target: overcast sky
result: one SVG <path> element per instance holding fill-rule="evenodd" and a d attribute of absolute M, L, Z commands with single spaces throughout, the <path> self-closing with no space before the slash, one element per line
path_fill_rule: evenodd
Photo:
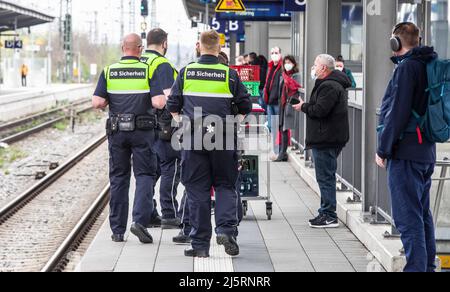
<path fill-rule="evenodd" d="M 72 0 L 73 10 L 73 26 L 75 31 L 82 31 L 94 35 L 95 27 L 97 26 L 98 35 L 97 39 L 102 42 L 107 37 L 109 42 L 118 42 L 120 38 L 121 0 Z M 188 19 L 181 0 L 157 0 L 157 21 L 163 29 L 169 32 L 172 42 L 179 41 L 184 44 L 194 43 L 196 38 L 196 31 L 190 28 L 190 20 Z M 123 0 L 125 9 L 125 33 L 133 31 L 140 32 L 140 26 L 143 20 L 139 12 L 140 0 Z M 41 11 L 54 16 L 58 17 L 60 13 L 60 0 L 8 0 Z M 130 1 L 134 1 L 136 10 L 135 27 L 131 29 L 129 19 Z M 98 12 L 97 25 L 95 23 L 95 12 Z"/>

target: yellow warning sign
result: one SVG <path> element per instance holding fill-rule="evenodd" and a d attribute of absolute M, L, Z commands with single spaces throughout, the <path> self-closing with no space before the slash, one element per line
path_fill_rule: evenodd
<path fill-rule="evenodd" d="M 246 10 L 242 0 L 220 0 L 220 1 L 216 7 L 216 12 L 245 12 Z"/>

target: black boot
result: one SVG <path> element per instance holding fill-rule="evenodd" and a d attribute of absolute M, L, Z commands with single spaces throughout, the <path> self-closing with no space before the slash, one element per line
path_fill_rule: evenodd
<path fill-rule="evenodd" d="M 115 234 L 111 236 L 112 241 L 116 243 L 121 243 L 125 241 L 124 239 L 124 235 L 119 235 Z"/>
<path fill-rule="evenodd" d="M 281 155 L 275 160 L 273 161 L 275 162 L 288 162 L 288 155 Z"/>
<path fill-rule="evenodd" d="M 171 219 L 162 219 L 161 224 L 161 228 L 164 230 L 176 229 L 180 229 L 182 224 L 180 219 L 178 218 L 175 218 Z"/>
<path fill-rule="evenodd" d="M 177 244 L 189 244 L 193 241 L 192 240 L 189 236 L 190 235 L 185 235 L 183 231 L 181 231 L 177 236 L 173 238 L 173 242 Z"/>
<path fill-rule="evenodd" d="M 160 228 L 162 225 L 162 220 L 160 216 L 157 216 L 153 218 L 152 219 L 148 226 L 146 227 L 149 228 Z"/>
<path fill-rule="evenodd" d="M 138 237 L 139 241 L 144 244 L 151 244 L 153 243 L 153 239 L 149 232 L 148 232 L 146 228 L 141 225 L 137 223 L 133 223 L 131 227 L 131 233 L 137 237 Z"/>
<path fill-rule="evenodd" d="M 223 245 L 225 247 L 225 251 L 228 255 L 232 256 L 236 256 L 239 255 L 239 247 L 237 242 L 235 238 L 234 237 L 223 234 L 219 234 L 218 236 L 217 234 L 217 242 L 219 245 Z"/>
<path fill-rule="evenodd" d="M 206 258 L 209 258 L 210 256 L 208 251 L 204 250 L 200 250 L 188 249 L 187 251 L 186 249 L 184 253 L 186 257 Z"/>

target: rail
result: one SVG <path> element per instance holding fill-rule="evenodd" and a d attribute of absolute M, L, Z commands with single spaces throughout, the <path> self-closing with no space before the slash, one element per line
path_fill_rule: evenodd
<path fill-rule="evenodd" d="M 95 223 L 109 202 L 110 188 L 109 184 L 100 194 L 76 225 L 60 246 L 42 269 L 41 272 L 63 272 L 68 262 L 68 257 L 71 252 L 75 252 Z"/>
<path fill-rule="evenodd" d="M 9 218 L 10 218 L 21 209 L 28 204 L 33 201 L 33 199 L 55 182 L 72 168 L 106 141 L 106 137 L 107 136 L 103 135 L 98 138 L 92 143 L 77 153 L 62 165 L 58 167 L 55 171 L 37 183 L 17 197 L 12 201 L 2 208 L 0 210 L 0 226 L 7 222 Z"/>
<path fill-rule="evenodd" d="M 55 109 L 28 117 L 12 122 L 6 124 L 0 125 L 0 133 L 5 132 L 12 131 L 12 135 L 11 133 L 5 135 L 1 135 L 5 138 L 0 138 L 0 143 L 12 144 L 21 140 L 31 135 L 39 132 L 45 129 L 50 127 L 55 124 L 68 118 L 67 114 L 61 115 L 47 120 L 38 125 L 22 131 L 16 132 L 14 131 L 16 128 L 23 127 L 32 122 L 38 120 L 57 115 L 65 110 L 72 109 L 73 107 L 80 106 L 88 102 L 88 100 L 83 100 L 83 101 L 74 103 Z M 92 109 L 90 105 L 77 110 L 76 109 L 76 113 L 71 110 L 71 114 L 77 115 L 83 113 Z"/>

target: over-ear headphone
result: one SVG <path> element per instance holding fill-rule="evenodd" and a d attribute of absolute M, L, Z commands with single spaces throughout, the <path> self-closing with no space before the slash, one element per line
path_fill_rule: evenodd
<path fill-rule="evenodd" d="M 393 36 L 390 40 L 390 45 L 393 52 L 398 52 L 402 50 L 403 46 L 401 39 L 397 36 Z M 394 27 L 392 35 L 393 34 L 395 34 L 397 30 L 399 30 L 402 26 L 407 25 L 412 25 L 416 26 L 414 23 L 410 22 L 401 22 Z M 420 44 L 421 46 L 422 39 L 420 36 Z"/>
<path fill-rule="evenodd" d="M 390 39 L 390 45 L 393 52 L 398 52 L 402 50 L 403 46 L 401 40 L 398 36 L 395 36 Z"/>

